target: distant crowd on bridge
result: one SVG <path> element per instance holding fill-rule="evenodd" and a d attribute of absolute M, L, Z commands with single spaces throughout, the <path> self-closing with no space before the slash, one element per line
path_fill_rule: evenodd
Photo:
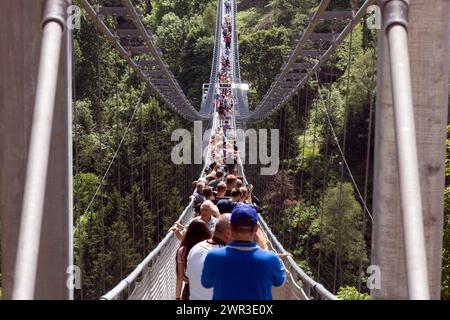
<path fill-rule="evenodd" d="M 218 77 L 219 86 L 215 90 L 215 126 L 209 142 L 208 157 L 209 165 L 205 168 L 201 178 L 193 183 L 195 191 L 191 198 L 196 216 L 184 226 L 177 222 L 171 229 L 181 242 L 176 254 L 177 281 L 176 286 L 176 299 L 189 300 L 272 300 L 272 286 L 281 286 L 285 280 L 286 274 L 284 266 L 280 259 L 287 255 L 278 255 L 269 250 L 267 237 L 262 230 L 259 223 L 260 201 L 253 193 L 253 186 L 247 183 L 244 177 L 239 174 L 240 157 L 236 142 L 233 108 L 234 104 L 232 85 L 233 78 L 232 69 L 233 54 L 231 49 L 232 39 L 231 0 L 225 0 L 224 5 L 226 14 L 222 26 L 223 38 L 220 59 L 221 68 Z"/>

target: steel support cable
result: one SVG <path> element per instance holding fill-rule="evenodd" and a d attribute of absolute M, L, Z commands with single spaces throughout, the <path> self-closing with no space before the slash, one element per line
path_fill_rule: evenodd
<path fill-rule="evenodd" d="M 79 165 L 79 145 L 78 124 L 78 120 L 77 99 L 76 80 L 75 75 L 76 74 L 72 73 L 72 98 L 73 96 L 72 106 L 73 110 L 75 127 L 74 130 L 75 158 L 75 169 L 74 176 L 76 177 L 80 174 Z M 80 201 L 80 190 L 76 190 L 75 197 L 75 202 L 77 205 L 76 215 L 78 238 L 78 263 L 83 275 L 83 253 L 82 255 L 83 248 L 81 238 L 82 240 L 81 214 L 81 208 L 79 207 Z M 75 70 L 76 60 L 76 56 L 74 53 L 72 56 L 72 70 Z M 83 280 L 80 283 L 80 300 L 83 300 Z M 74 40 L 72 37 L 72 49 L 73 47 Z"/>
<path fill-rule="evenodd" d="M 279 130 L 283 129 L 282 141 L 281 152 L 281 184 L 279 189 L 274 191 L 280 195 L 278 197 L 279 201 L 277 213 L 278 216 L 277 221 L 279 221 L 283 230 L 285 226 L 282 218 L 283 206 L 283 198 L 285 194 L 285 184 L 284 186 L 285 181 L 284 177 L 285 173 L 284 171 L 285 149 L 285 143 L 284 145 L 286 131 L 285 126 L 285 108 L 281 108 L 278 114 L 279 120 Z M 284 232 L 283 232 L 281 241 L 284 243 Z"/>
<path fill-rule="evenodd" d="M 369 170 L 370 166 L 371 144 L 372 129 L 373 115 L 373 109 L 375 93 L 373 89 L 369 95 L 370 102 L 369 111 L 369 117 L 368 132 L 366 158 L 365 178 L 364 189 L 364 201 L 367 202 L 368 184 Z M 362 231 L 363 243 L 365 244 L 366 219 L 366 217 L 364 210 L 362 210 L 362 219 L 363 217 L 362 226 Z M 361 255 L 359 270 L 359 275 L 361 275 L 362 271 L 362 257 Z M 359 291 L 361 291 L 361 279 L 359 276 L 358 286 Z"/>
<path fill-rule="evenodd" d="M 313 138 L 312 157 L 313 159 L 311 165 L 311 171 L 310 188 L 309 201 L 310 205 L 312 203 L 314 184 L 314 172 L 315 154 L 316 150 L 315 149 L 316 145 L 317 131 L 317 125 L 316 123 L 317 119 L 314 119 L 313 120 Z M 317 118 L 317 114 L 315 114 L 315 117 Z"/>
<path fill-rule="evenodd" d="M 144 69 L 141 68 L 135 60 L 133 60 L 131 55 L 122 45 L 119 38 L 115 37 L 105 24 L 105 23 L 97 18 L 97 13 L 89 2 L 88 0 L 80 0 L 81 5 L 86 11 L 90 19 L 94 21 L 99 29 L 113 47 L 117 50 L 119 54 L 132 68 L 136 70 L 138 74 L 158 96 L 163 101 L 167 101 L 169 106 L 183 117 L 191 121 L 206 118 L 199 114 L 186 98 L 180 87 L 168 69 L 167 63 L 160 57 L 151 40 L 147 40 L 150 44 L 152 57 L 156 59 L 158 65 L 173 85 L 174 91 L 174 96 L 178 96 L 185 108 L 178 108 L 179 103 L 170 99 L 172 95 L 168 95 L 160 90 L 149 77 L 145 73 Z M 140 19 L 140 16 L 131 4 L 131 8 L 130 16 L 133 16 L 138 29 L 144 38 L 149 37 Z"/>
<path fill-rule="evenodd" d="M 301 165 L 300 188 L 300 192 L 303 198 L 303 186 L 304 168 L 303 170 L 305 155 L 306 135 L 307 128 L 309 124 L 309 119 L 308 115 L 309 109 L 309 103 L 308 98 L 309 92 L 307 89 L 305 92 L 305 106 L 303 120 L 304 129 L 303 132 L 302 154 Z"/>
<path fill-rule="evenodd" d="M 322 0 L 319 5 L 313 17 L 309 23 L 299 42 L 294 49 L 292 53 L 292 57 L 297 57 L 300 53 L 302 47 L 312 33 L 316 26 L 320 23 L 320 18 L 327 8 L 332 0 Z M 293 65 L 294 63 L 294 59 L 289 59 L 285 66 L 279 75 L 277 80 L 273 82 L 268 92 L 262 100 L 259 106 L 255 110 L 256 114 L 258 114 L 260 110 L 265 108 L 264 104 L 266 100 L 270 97 L 274 95 L 281 85 L 282 80 L 283 80 Z"/>
<path fill-rule="evenodd" d="M 333 211 L 333 217 L 337 222 L 337 227 L 334 233 L 336 244 L 335 252 L 334 257 L 334 263 L 333 284 L 333 292 L 337 293 L 336 292 L 337 275 L 338 267 L 338 260 L 341 254 L 340 250 L 341 244 L 341 233 L 342 199 L 342 195 L 343 173 L 343 168 L 341 164 L 340 169 L 340 174 L 338 206 L 338 210 Z M 333 90 L 332 85 L 331 78 L 328 89 L 328 96 L 331 97 L 332 91 Z M 332 107 L 328 103 L 327 108 Z M 318 80 L 318 89 L 320 85 L 320 83 Z M 345 123 L 346 116 L 344 116 L 344 121 Z M 344 128 L 346 125 L 344 122 Z M 334 63 L 333 66 L 334 68 Z M 330 98 L 329 100 L 330 103 Z M 336 217 L 337 214 L 337 219 Z M 340 264 L 339 267 L 340 269 Z"/>
<path fill-rule="evenodd" d="M 289 133 L 288 132 L 287 149 L 287 170 L 288 174 L 290 170 L 290 151 L 292 135 Z M 292 247 L 292 230 L 290 229 L 289 235 L 289 239 L 288 250 L 291 251 Z M 296 122 L 297 124 L 297 121 Z M 289 122 L 288 123 L 289 125 Z M 290 133 L 290 130 L 289 131 Z"/>
<path fill-rule="evenodd" d="M 315 162 L 316 154 L 315 156 L 316 150 L 316 141 L 317 125 L 316 123 L 317 119 L 313 119 L 313 141 L 312 156 L 311 169 L 310 190 L 309 201 L 309 205 L 312 205 L 312 202 L 314 190 L 314 176 L 315 170 L 314 172 L 315 166 Z M 307 236 L 306 243 L 306 259 L 309 264 L 309 256 L 310 252 L 309 243 L 309 236 Z"/>
<path fill-rule="evenodd" d="M 135 200 L 134 183 L 135 185 L 134 178 L 134 154 L 131 152 L 129 152 L 130 166 L 130 176 L 131 182 L 130 186 L 131 190 L 130 189 L 131 197 L 131 213 L 132 233 L 133 245 L 133 249 L 136 250 L 136 244 L 135 223 Z"/>
<path fill-rule="evenodd" d="M 115 68 L 116 81 L 115 92 L 115 101 L 116 133 L 116 137 L 120 142 L 120 118 L 119 97 L 118 86 L 120 82 L 119 74 L 118 69 L 118 63 L 117 65 L 118 58 L 117 51 L 115 51 L 115 62 L 114 60 Z M 122 228 L 122 216 L 123 204 L 121 192 L 121 158 L 119 153 L 117 157 L 117 173 L 118 193 L 119 197 L 118 202 L 118 219 L 120 228 Z M 124 277 L 123 276 L 123 246 L 122 242 L 123 236 L 119 228 L 119 260 L 120 278 Z"/>
<path fill-rule="evenodd" d="M 140 143 L 139 141 L 140 147 L 140 165 L 141 173 L 140 171 L 141 183 L 141 190 L 143 199 L 145 200 L 145 195 L 144 174 L 144 161 L 143 140 L 144 140 L 143 133 L 143 109 L 141 106 L 140 111 Z M 145 226 L 145 210 L 142 209 L 141 216 L 142 238 L 142 257 L 146 257 L 146 247 Z"/>
<path fill-rule="evenodd" d="M 346 150 L 347 124 L 348 124 L 349 103 L 350 85 L 352 58 L 353 31 L 353 30 L 350 33 L 349 47 L 348 54 L 348 60 L 346 69 L 347 75 L 346 91 L 345 108 L 344 114 L 343 135 L 342 149 L 344 154 Z M 337 245 L 337 257 L 340 269 L 340 273 L 339 280 L 340 286 L 342 286 L 342 271 L 341 267 L 342 259 L 342 232 L 341 228 L 342 218 L 342 210 L 338 210 L 338 225 L 337 230 L 338 234 Z M 344 171 L 341 167 L 340 181 L 339 188 L 339 206 L 341 209 L 342 199 L 342 192 L 344 176 Z M 332 86 L 330 81 L 330 91 L 332 90 Z"/>
<path fill-rule="evenodd" d="M 302 158 L 300 164 L 301 173 L 300 176 L 300 194 L 303 199 L 303 184 L 304 168 L 303 170 L 305 154 L 306 138 L 306 134 L 307 128 L 309 124 L 308 109 L 309 109 L 308 98 L 308 90 L 306 90 L 305 93 L 305 103 L 304 114 L 302 118 L 304 127 L 303 132 L 302 153 Z M 300 225 L 298 226 L 297 239 L 297 243 L 300 236 L 300 230 L 301 232 Z M 300 99 L 297 100 L 300 101 Z"/>
<path fill-rule="evenodd" d="M 99 141 L 99 158 L 100 156 L 99 167 L 100 175 L 104 174 L 103 173 L 103 160 L 104 162 L 103 141 L 102 139 L 103 135 L 103 110 L 102 93 L 100 83 L 101 76 L 100 63 L 100 55 L 102 44 L 101 38 L 96 27 L 96 34 L 98 38 L 97 45 L 96 60 L 96 88 L 97 90 L 96 103 L 98 110 L 98 119 Z M 101 241 L 101 280 L 102 290 L 105 291 L 106 289 L 106 277 L 105 254 L 105 231 L 104 202 L 104 198 L 102 194 L 100 203 Z M 99 192 L 103 191 L 102 190 L 103 184 L 100 184 Z M 96 15 L 96 19 L 99 19 L 97 10 Z"/>
<path fill-rule="evenodd" d="M 151 165 L 153 161 L 152 157 L 153 153 L 149 154 L 149 190 L 150 194 L 149 196 L 151 203 L 152 216 L 156 214 L 155 220 L 156 222 L 156 237 L 159 241 L 159 200 L 160 198 L 158 194 L 160 190 L 159 185 L 159 180 L 161 177 L 158 173 L 154 171 L 154 165 Z M 157 144 L 159 139 L 157 139 L 159 133 L 158 126 L 159 121 L 156 117 L 152 117 L 152 121 L 150 123 L 150 127 L 149 132 L 151 132 L 150 137 L 153 137 L 153 141 L 152 148 L 159 148 Z"/>
<path fill-rule="evenodd" d="M 157 231 L 159 231 L 159 225 L 160 213 L 162 208 L 162 204 L 160 200 L 161 198 L 161 194 L 162 188 L 156 188 L 156 205 L 157 225 Z M 154 126 L 155 132 L 161 132 L 161 130 L 159 128 L 160 121 L 155 121 Z M 163 176 L 159 174 L 158 174 L 154 175 L 157 184 L 159 184 L 161 180 L 165 180 L 160 178 Z M 157 234 L 158 239 L 159 241 L 159 234 Z"/>
<path fill-rule="evenodd" d="M 329 129 L 326 125 L 326 133 L 325 156 L 325 161 L 326 165 L 324 175 L 321 200 L 321 208 L 320 225 L 319 248 L 318 266 L 317 271 L 317 276 L 318 280 L 320 279 L 321 263 L 323 245 L 323 226 L 324 208 L 325 194 L 328 186 L 327 182 L 329 167 L 328 151 L 329 147 Z M 331 75 L 330 77 L 330 86 L 328 94 L 328 106 L 331 107 Z M 319 94 L 319 98 L 321 98 L 320 96 Z M 334 69 L 334 63 L 333 66 Z M 330 73 L 333 74 L 333 72 Z M 319 87 L 319 82 L 318 85 Z"/>
<path fill-rule="evenodd" d="M 180 87 L 174 78 L 172 74 L 168 69 L 167 63 L 161 57 L 149 37 L 142 21 L 142 18 L 130 0 L 122 0 L 122 3 L 126 9 L 127 8 L 132 21 L 140 32 L 143 39 L 151 53 L 160 67 L 164 75 L 169 79 L 169 83 L 175 93 L 180 97 L 184 104 L 184 108 L 188 108 L 190 117 L 194 119 L 196 118 L 200 120 L 201 116 L 195 109 L 187 99 Z M 164 100 L 168 102 L 168 105 L 176 105 L 176 103 L 172 103 L 169 98 Z M 183 109 L 179 110 L 186 115 L 189 113 Z"/>
<path fill-rule="evenodd" d="M 358 196 L 360 200 L 363 205 L 366 212 L 369 216 L 373 224 L 373 217 L 368 208 L 362 196 L 358 186 L 357 185 L 352 173 L 344 155 L 337 136 L 332 123 L 331 120 L 327 106 L 323 105 L 323 109 L 324 111 L 333 136 L 334 141 L 335 141 L 347 171 L 358 194 Z M 322 96 L 322 95 L 319 83 L 318 86 L 319 95 Z M 318 76 L 316 73 L 316 77 L 318 80 Z"/>
<path fill-rule="evenodd" d="M 319 59 L 319 60 L 311 69 L 307 70 L 307 74 L 290 93 L 278 99 L 280 102 L 271 106 L 265 102 L 277 92 L 273 90 L 275 83 L 280 82 L 283 78 L 283 74 L 288 72 L 291 67 L 296 61 L 298 56 L 297 52 L 301 50 L 303 46 L 309 39 L 311 32 L 312 34 L 317 23 L 314 19 L 320 20 L 319 10 L 318 10 L 305 31 L 289 59 L 284 66 L 281 73 L 276 77 L 279 79 L 272 83 L 271 89 L 263 98 L 254 111 L 250 113 L 247 119 L 254 121 L 265 118 L 275 110 L 284 105 L 304 84 L 317 73 L 322 65 L 327 61 L 348 35 L 363 18 L 366 13 L 369 6 L 375 3 L 375 0 L 366 0 L 361 6 L 351 21 L 338 36 L 335 41 Z M 326 7 L 322 9 L 325 11 Z"/>
<path fill-rule="evenodd" d="M 149 148 L 156 148 L 155 141 L 156 141 L 155 136 L 158 133 L 155 129 L 156 120 L 153 114 L 152 115 L 150 104 L 149 106 L 149 131 L 150 135 L 148 140 L 149 146 Z M 149 183 L 149 196 L 150 210 L 152 217 L 154 214 L 154 207 L 155 209 L 154 202 L 154 191 L 155 187 L 153 182 L 154 178 L 153 169 L 154 165 L 149 165 L 149 177 L 148 175 Z M 152 160 L 153 152 L 150 152 L 148 156 L 149 156 L 149 164 L 152 164 L 153 158 Z"/>
<path fill-rule="evenodd" d="M 369 100 L 369 112 L 368 135 L 367 139 L 366 160 L 365 176 L 364 189 L 364 201 L 367 201 L 368 188 L 368 184 L 370 164 L 370 159 L 372 143 L 372 132 L 373 114 L 373 110 L 375 101 L 376 91 L 376 86 L 375 82 L 376 74 L 375 71 L 372 77 L 372 84 L 375 89 L 370 88 L 370 91 L 368 92 Z M 362 235 L 365 242 L 366 220 L 366 216 L 364 210 L 362 210 L 362 216 L 363 220 L 362 229 Z M 360 260 L 359 274 L 363 273 L 362 272 L 362 256 Z M 376 59 L 376 52 L 377 51 L 373 50 L 373 61 L 377 60 Z M 361 292 L 361 279 L 359 279 L 358 287 Z"/>
<path fill-rule="evenodd" d="M 134 152 L 130 151 L 130 145 L 132 150 L 134 147 L 134 142 L 132 139 L 131 141 L 128 145 L 129 162 L 130 168 L 130 174 L 131 182 L 130 186 L 131 190 L 130 189 L 131 197 L 131 212 L 132 228 L 133 250 L 136 250 L 136 245 L 135 224 L 135 202 L 134 183 L 135 185 L 134 178 L 134 164 L 135 160 L 134 156 Z M 131 70 L 131 66 L 128 65 L 128 73 L 130 79 L 132 73 Z M 130 89 L 129 92 L 129 96 L 128 96 L 130 103 L 132 100 L 132 93 Z"/>
<path fill-rule="evenodd" d="M 101 269 L 102 275 L 101 273 L 102 281 L 102 291 L 106 290 L 106 276 L 105 255 L 105 227 L 104 206 L 104 201 L 103 196 L 102 194 L 100 201 L 100 210 L 101 232 L 100 230 L 101 236 Z M 100 152 L 100 175 L 102 172 L 102 163 L 104 154 L 101 149 Z M 102 137 L 101 139 L 102 133 L 100 129 L 99 136 L 100 134 L 99 143 L 100 149 L 102 146 Z M 99 192 L 102 192 L 102 188 L 100 188 Z"/>
<path fill-rule="evenodd" d="M 329 162 L 328 156 L 329 148 L 329 130 L 327 126 L 326 144 L 325 149 L 325 160 L 326 166 L 324 174 L 322 193 L 321 200 L 320 232 L 319 239 L 319 254 L 318 258 L 317 277 L 318 281 L 320 281 L 321 262 L 322 252 L 323 244 L 322 246 L 323 234 L 323 228 L 324 208 L 325 194 L 328 186 L 328 182 Z"/>
<path fill-rule="evenodd" d="M 286 156 L 286 152 L 290 151 L 289 150 L 289 144 L 287 147 L 288 151 L 286 151 L 286 142 L 287 140 L 286 135 L 288 135 L 287 120 L 287 118 L 288 106 L 287 106 L 283 108 L 283 131 L 284 129 L 283 136 L 283 142 L 282 149 L 283 147 L 283 152 L 282 173 L 283 171 L 282 178 L 282 188 L 284 192 L 285 190 L 285 183 L 289 183 L 289 180 L 285 182 L 285 178 L 287 174 L 286 171 L 288 172 L 290 170 L 286 170 L 288 158 L 290 157 Z M 286 240 L 285 238 L 286 236 L 284 231 L 282 234 L 282 241 L 284 244 Z"/>

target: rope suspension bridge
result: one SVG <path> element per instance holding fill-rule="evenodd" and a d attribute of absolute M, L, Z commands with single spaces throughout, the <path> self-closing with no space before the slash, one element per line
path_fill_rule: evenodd
<path fill-rule="evenodd" d="M 342 214 L 338 208 L 335 217 L 338 228 L 333 267 L 333 283 L 324 283 L 322 263 L 327 258 L 322 251 L 324 199 L 332 167 L 339 167 L 339 175 L 335 177 L 339 202 L 343 202 L 344 182 L 349 182 L 361 207 L 362 233 L 363 240 L 369 223 L 372 231 L 372 263 L 381 269 L 382 287 L 371 289 L 373 298 L 439 299 L 445 150 L 445 131 L 448 108 L 449 3 L 441 0 L 422 0 L 413 5 L 406 0 L 384 0 L 377 3 L 383 18 L 383 27 L 378 39 L 378 51 L 371 59 L 379 61 L 368 94 L 370 98 L 367 115 L 367 144 L 364 182 L 357 181 L 346 155 L 354 137 L 346 136 L 349 112 L 346 102 L 342 124 L 336 124 L 332 85 L 341 77 L 346 82 L 348 99 L 352 68 L 352 54 L 355 28 L 365 20 L 368 11 L 377 1 L 343 1 L 321 0 L 307 18 L 307 26 L 299 35 L 269 89 L 254 109 L 250 108 L 247 88 L 241 76 L 237 14 L 238 0 L 217 0 L 215 35 L 210 77 L 197 110 L 184 93 L 154 40 L 153 32 L 145 24 L 141 1 L 103 1 L 79 0 L 84 12 L 95 27 L 95 32 L 113 48 L 115 60 L 124 59 L 130 74 L 138 75 L 144 86 L 131 110 L 129 121 L 122 133 L 117 125 L 117 146 L 94 194 L 84 211 L 88 212 L 102 189 L 106 177 L 117 167 L 119 195 L 121 183 L 121 151 L 136 118 L 140 121 L 139 150 L 127 150 L 143 157 L 143 99 L 149 92 L 182 117 L 187 125 L 195 121 L 207 124 L 205 131 L 209 133 L 204 164 L 179 171 L 185 180 L 205 179 L 209 168 L 217 161 L 218 139 L 232 156 L 244 186 L 255 185 L 254 195 L 263 194 L 273 177 L 259 174 L 262 165 L 246 164 L 246 140 L 239 149 L 227 149 L 227 141 L 238 141 L 239 130 L 263 126 L 266 118 L 276 115 L 281 138 L 281 159 L 289 159 L 291 141 L 286 131 L 288 121 L 304 126 L 301 144 L 301 165 L 305 162 L 306 128 L 312 117 L 308 109 L 314 96 L 319 104 L 315 116 L 324 116 L 325 128 L 313 128 L 312 155 L 319 149 L 319 138 L 326 142 L 323 162 L 312 165 L 311 172 L 301 172 L 299 194 L 312 200 L 314 185 L 322 185 L 319 251 L 306 246 L 307 255 L 316 255 L 313 273 L 306 272 L 288 252 L 294 250 L 291 232 L 276 236 L 263 216 L 259 214 L 260 224 L 270 249 L 283 256 L 282 261 L 287 275 L 283 286 L 273 289 L 274 298 L 288 300 L 338 299 L 336 293 L 342 282 Z M 31 55 L 19 63 L 2 63 L 1 88 L 9 88 L 6 74 L 14 74 L 10 84 L 20 84 L 13 91 L 2 90 L 0 120 L 0 149 L 14 155 L 9 159 L 2 153 L 0 160 L 0 209 L 2 213 L 2 267 L 4 296 L 11 299 L 58 298 L 73 299 L 73 288 L 67 285 L 67 267 L 73 266 L 73 246 L 82 247 L 80 214 L 73 218 L 72 171 L 78 172 L 77 155 L 72 169 L 72 138 L 77 152 L 77 129 L 72 137 L 71 109 L 76 93 L 72 81 L 72 31 L 66 28 L 69 0 L 46 0 L 42 16 L 31 10 L 29 22 L 42 26 L 41 45 L 26 54 L 22 43 L 1 39 L 0 56 L 13 59 L 13 52 Z M 101 300 L 174 300 L 176 287 L 176 257 L 179 241 L 173 231 L 168 232 L 151 251 L 145 234 L 146 224 L 144 212 L 140 218 L 135 212 L 134 196 L 130 215 L 135 227 L 135 218 L 142 221 L 142 260 L 129 275 L 125 274 L 120 260 L 120 274 L 123 279 L 110 289 L 103 279 Z M 17 25 L 17 14 L 24 14 L 23 1 L 8 1 L 0 4 L 6 18 L 0 24 L 1 30 L 18 30 L 25 42 L 39 37 Z M 344 75 L 328 67 L 342 47 L 348 49 Z M 195 203 L 192 199 L 175 222 L 185 226 L 195 215 Z M 13 67 L 28 70 L 25 62 L 32 63 L 32 54 L 41 58 L 31 70 L 39 75 L 36 79 L 22 78 L 25 72 L 11 72 Z M 368 200 L 373 133 L 375 141 L 372 206 Z M 147 191 L 142 178 L 142 194 L 170 192 L 170 185 L 159 191 L 149 185 Z M 220 100 L 222 94 L 230 99 L 229 118 L 225 116 Z M 280 171 L 283 186 L 291 164 L 282 160 Z M 291 119 L 287 104 L 294 105 L 302 119 Z M 418 27 L 427 28 L 433 40 L 424 42 Z M 128 166 L 141 172 L 141 178 L 147 169 L 142 161 Z M 23 98 L 17 99 L 34 80 L 37 88 Z M 18 127 L 24 132 L 17 144 L 11 136 Z M 160 214 L 161 203 L 151 201 L 150 207 Z M 78 243 L 73 243 L 73 220 L 78 234 Z M 365 265 L 361 256 L 357 273 L 364 273 Z M 182 182 L 176 181 L 186 195 L 191 192 Z M 100 153 L 107 142 L 100 134 Z M 107 235 L 102 227 L 103 254 Z M 103 264 L 102 277 L 106 279 L 108 271 Z M 156 120 L 151 129 L 157 133 L 158 124 Z M 224 26 L 229 26 L 229 33 L 224 37 Z M 15 103 L 25 106 L 13 111 Z M 150 180 L 158 178 L 156 173 L 150 173 Z M 337 131 L 338 125 L 342 130 L 342 138 Z M 55 143 L 54 134 L 62 138 Z M 277 212 L 275 219 L 284 220 Z M 161 235 L 159 222 L 155 227 Z M 115 96 L 119 102 L 119 87 Z"/>

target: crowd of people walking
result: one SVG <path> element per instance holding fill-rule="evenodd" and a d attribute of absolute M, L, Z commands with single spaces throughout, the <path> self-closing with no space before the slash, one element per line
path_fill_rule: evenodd
<path fill-rule="evenodd" d="M 240 157 L 236 142 L 235 128 L 233 112 L 234 104 L 232 85 L 233 81 L 232 67 L 233 57 L 231 48 L 233 39 L 232 32 L 232 0 L 224 0 L 225 14 L 222 25 L 222 41 L 219 72 L 214 101 L 216 124 L 210 137 L 207 162 L 211 164 L 206 166 L 201 178 L 193 183 L 195 191 L 191 198 L 194 210 L 194 217 L 185 225 L 177 223 L 170 229 L 181 242 L 176 254 L 176 268 L 177 272 L 176 299 L 191 300 L 268 300 L 272 299 L 272 286 L 282 286 L 286 276 L 285 270 L 279 255 L 268 249 L 268 240 L 259 223 L 260 202 L 253 193 L 253 186 L 245 181 L 244 177 L 239 174 Z"/>

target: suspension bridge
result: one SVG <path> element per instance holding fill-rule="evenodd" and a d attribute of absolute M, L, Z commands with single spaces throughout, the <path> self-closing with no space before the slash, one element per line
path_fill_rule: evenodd
<path fill-rule="evenodd" d="M 241 76 L 236 0 L 231 0 L 231 11 L 227 11 L 224 0 L 217 0 L 215 39 L 210 79 L 198 109 L 189 101 L 154 41 L 152 31 L 146 25 L 139 1 L 123 0 L 114 5 L 88 0 L 79 0 L 85 14 L 95 25 L 96 32 L 102 36 L 155 96 L 188 122 L 203 121 L 211 131 L 211 139 L 223 124 L 216 107 L 217 93 L 225 85 L 221 81 L 223 58 L 228 57 L 230 65 L 227 72 L 233 105 L 229 133 L 236 138 L 236 129 L 251 128 L 253 123 L 263 120 L 275 112 L 281 112 L 280 127 L 286 123 L 287 115 L 283 108 L 299 94 L 309 80 L 315 80 L 317 93 L 325 103 L 321 109 L 329 124 L 327 131 L 335 145 L 342 168 L 341 181 L 345 175 L 356 190 L 357 200 L 363 209 L 363 224 L 372 223 L 371 263 L 380 269 L 381 287 L 372 289 L 371 296 L 376 299 L 440 299 L 446 128 L 448 115 L 449 39 L 449 2 L 444 0 L 421 0 L 339 1 L 347 7 L 333 10 L 333 0 L 321 0 L 307 19 L 307 27 L 302 30 L 269 89 L 252 110 Z M 0 2 L 0 27 L 1 87 L 0 96 L 0 204 L 2 237 L 1 262 L 3 296 L 7 299 L 74 299 L 74 288 L 68 285 L 73 268 L 73 166 L 72 141 L 73 67 L 72 31 L 67 25 L 70 0 L 27 1 L 23 0 L 5 0 Z M 375 123 L 373 186 L 373 204 L 367 205 L 368 163 L 364 190 L 358 187 L 346 158 L 346 146 L 352 143 L 352 137 L 338 138 L 330 115 L 334 110 L 325 90 L 334 80 L 326 80 L 322 70 L 346 40 L 351 42 L 354 28 L 365 21 L 369 7 L 378 4 L 381 22 L 378 34 L 376 89 L 371 100 L 377 102 L 370 107 L 369 121 Z M 171 230 L 132 272 L 114 287 L 107 289 L 101 299 L 138 299 L 145 300 L 174 299 L 176 275 L 174 260 L 179 241 Z M 288 275 L 282 287 L 274 289 L 274 298 L 287 300 L 336 299 L 335 290 L 308 275 L 289 255 L 282 261 Z M 236 163 L 244 184 L 253 183 L 257 192 L 266 186 L 271 176 L 262 176 L 245 165 L 245 159 L 237 158 Z M 281 254 L 287 251 L 261 215 L 260 222 L 271 249 Z M 192 201 L 176 220 L 185 225 L 195 215 Z M 210 146 L 205 161 L 196 175 L 204 178 L 206 168 L 215 160 Z M 228 45 L 222 35 L 223 23 L 231 23 L 231 41 Z M 107 22 L 111 17 L 118 22 L 113 24 Z"/>

